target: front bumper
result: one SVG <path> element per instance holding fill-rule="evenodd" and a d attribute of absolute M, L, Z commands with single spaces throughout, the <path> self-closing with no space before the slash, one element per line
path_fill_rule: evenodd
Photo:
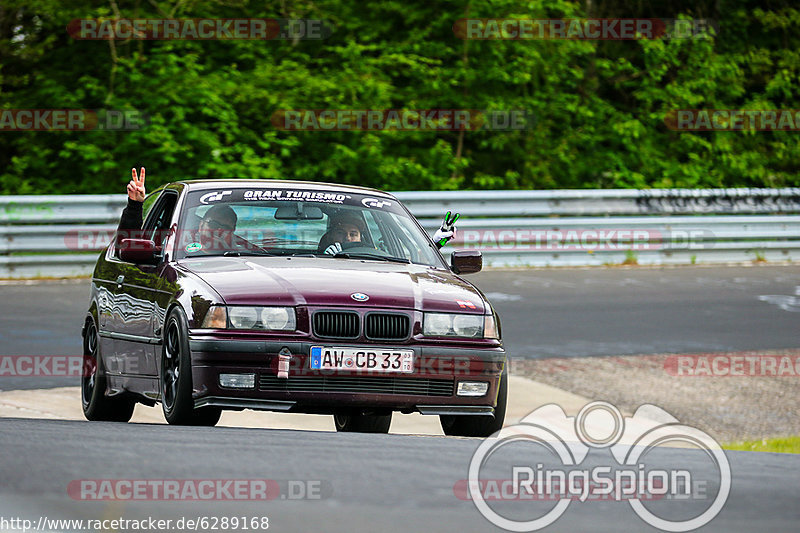
<path fill-rule="evenodd" d="M 403 345 L 315 342 L 291 342 L 224 339 L 190 336 L 195 407 L 213 406 L 236 410 L 251 409 L 327 414 L 343 408 L 382 411 L 418 412 L 425 414 L 463 414 L 486 415 L 494 412 L 500 376 L 507 360 L 502 347 L 481 348 L 443 347 L 427 345 Z M 414 373 L 385 373 L 345 370 L 316 370 L 310 368 L 310 348 L 321 344 L 355 346 L 373 350 L 380 348 L 400 348 L 414 351 Z M 255 387 L 250 389 L 233 389 L 220 386 L 219 375 L 225 373 L 255 373 Z M 458 381 L 482 381 L 489 384 L 486 394 L 479 397 L 457 396 Z M 287 350 L 292 354 L 288 379 L 277 378 L 278 352 Z"/>

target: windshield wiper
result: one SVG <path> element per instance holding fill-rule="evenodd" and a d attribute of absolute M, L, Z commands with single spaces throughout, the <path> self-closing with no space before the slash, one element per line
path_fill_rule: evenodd
<path fill-rule="evenodd" d="M 231 251 L 226 252 L 222 255 L 229 256 L 262 256 L 277 257 L 286 254 L 281 254 L 265 251 L 267 250 L 254 250 Z"/>
<path fill-rule="evenodd" d="M 187 256 L 187 258 L 199 258 L 218 257 L 222 256 L 227 257 L 236 257 L 252 255 L 253 256 L 277 256 L 277 254 L 273 254 L 265 251 L 251 250 L 244 250 L 240 251 L 236 250 L 229 250 L 222 253 L 208 254 L 202 254 Z"/>
<path fill-rule="evenodd" d="M 408 259 L 367 253 L 354 253 L 340 252 L 332 256 L 336 258 L 361 259 L 379 260 L 404 264 L 409 264 L 412 262 Z"/>

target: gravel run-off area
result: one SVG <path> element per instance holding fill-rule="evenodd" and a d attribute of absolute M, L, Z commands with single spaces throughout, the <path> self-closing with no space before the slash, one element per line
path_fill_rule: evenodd
<path fill-rule="evenodd" d="M 682 356 L 669 354 L 531 359 L 514 358 L 510 364 L 510 372 L 595 400 L 606 400 L 628 414 L 644 403 L 653 404 L 667 411 L 682 423 L 701 429 L 721 443 L 800 435 L 800 349 L 751 352 L 720 352 L 690 355 L 691 359 L 677 359 Z"/>

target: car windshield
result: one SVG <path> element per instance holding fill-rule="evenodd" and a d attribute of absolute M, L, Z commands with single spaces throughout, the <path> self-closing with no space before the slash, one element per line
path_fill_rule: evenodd
<path fill-rule="evenodd" d="M 421 264 L 440 268 L 444 267 L 441 257 L 423 231 L 398 201 L 381 197 L 317 189 L 305 189 L 255 187 L 198 191 L 189 193 L 183 209 L 177 259 L 221 255 L 288 255 L 317 257 L 323 260 L 339 260 L 346 258 Z"/>

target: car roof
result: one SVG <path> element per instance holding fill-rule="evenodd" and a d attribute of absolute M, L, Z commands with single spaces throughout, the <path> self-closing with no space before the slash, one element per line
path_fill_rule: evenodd
<path fill-rule="evenodd" d="M 223 179 L 180 180 L 173 183 L 182 183 L 191 191 L 214 189 L 225 187 L 243 188 L 254 187 L 277 188 L 292 188 L 304 190 L 316 190 L 323 189 L 336 192 L 378 195 L 394 198 L 392 194 L 372 188 L 321 182 L 287 180 L 227 178 Z"/>

